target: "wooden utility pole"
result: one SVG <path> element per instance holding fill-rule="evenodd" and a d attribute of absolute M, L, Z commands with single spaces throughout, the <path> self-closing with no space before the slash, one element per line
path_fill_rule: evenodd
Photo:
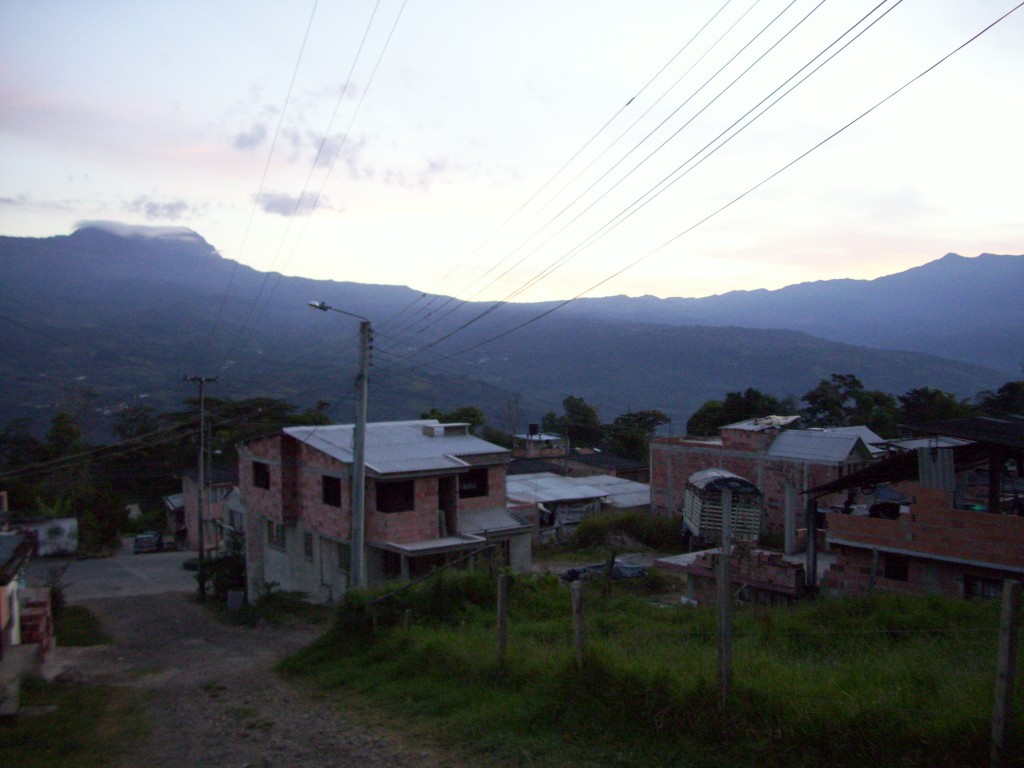
<path fill-rule="evenodd" d="M 578 580 L 571 583 L 571 604 L 574 623 L 574 643 L 578 672 L 583 670 L 586 640 L 583 595 L 583 582 Z"/>
<path fill-rule="evenodd" d="M 502 573 L 498 575 L 497 592 L 497 647 L 499 667 L 504 667 L 507 642 L 508 580 L 508 574 Z"/>
<path fill-rule="evenodd" d="M 204 567 L 205 561 L 204 521 L 203 516 L 205 488 L 206 446 L 205 399 L 205 384 L 216 382 L 218 377 L 194 376 L 184 376 L 185 381 L 198 385 L 199 396 L 200 432 L 198 459 L 197 504 L 197 536 L 199 568 L 197 577 L 198 583 L 198 597 L 200 601 L 205 601 L 206 595 L 206 587 Z"/>
<path fill-rule="evenodd" d="M 718 662 L 719 700 L 719 708 L 724 710 L 731 689 L 732 667 L 731 584 L 731 534 L 732 490 L 727 487 L 722 490 L 722 508 L 721 547 L 717 580 Z"/>
<path fill-rule="evenodd" d="M 1003 768 L 1007 763 L 1006 746 L 1012 720 L 1012 707 L 1017 656 L 1017 638 L 1020 625 L 1021 597 L 1021 582 L 1006 579 L 1003 583 L 1002 610 L 999 637 L 995 703 L 993 718 L 991 757 L 991 768 Z"/>

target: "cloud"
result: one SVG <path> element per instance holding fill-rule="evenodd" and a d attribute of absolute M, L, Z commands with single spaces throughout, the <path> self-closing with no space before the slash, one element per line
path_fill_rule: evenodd
<path fill-rule="evenodd" d="M 23 206 L 31 204 L 28 198 L 24 195 L 19 195 L 16 197 L 0 197 L 0 206 Z"/>
<path fill-rule="evenodd" d="M 267 135 L 267 130 L 266 125 L 262 122 L 256 122 L 249 129 L 238 133 L 233 140 L 233 145 L 236 149 L 243 150 L 248 150 L 257 148 L 263 143 Z"/>
<path fill-rule="evenodd" d="M 192 230 L 185 227 L 165 227 L 133 225 L 113 221 L 97 220 L 82 220 L 75 223 L 75 231 L 86 229 L 99 229 L 123 237 L 143 237 L 151 239 L 168 239 L 204 242 L 200 235 Z"/>
<path fill-rule="evenodd" d="M 194 208 L 184 200 L 166 201 L 156 201 L 140 195 L 133 200 L 124 204 L 125 209 L 137 213 L 141 213 L 149 220 L 165 220 L 176 221 L 194 212 Z"/>
<path fill-rule="evenodd" d="M 299 197 L 282 193 L 264 192 L 257 197 L 257 202 L 265 212 L 285 216 L 293 216 L 311 212 L 316 209 L 328 207 L 326 201 L 312 192 L 305 192 Z"/>

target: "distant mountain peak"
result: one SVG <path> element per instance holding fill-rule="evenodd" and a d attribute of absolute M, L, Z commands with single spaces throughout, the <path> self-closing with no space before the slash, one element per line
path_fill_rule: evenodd
<path fill-rule="evenodd" d="M 204 238 L 196 232 L 186 227 L 168 226 L 157 226 L 135 225 L 112 221 L 98 220 L 79 221 L 75 228 L 75 234 L 88 230 L 97 230 L 120 237 L 139 237 L 149 239 L 169 240 L 202 243 L 208 245 Z"/>

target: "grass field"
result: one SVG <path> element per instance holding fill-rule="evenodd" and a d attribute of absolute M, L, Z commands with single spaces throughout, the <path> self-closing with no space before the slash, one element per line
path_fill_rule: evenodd
<path fill-rule="evenodd" d="M 138 738 L 146 731 L 137 696 L 122 688 L 65 683 L 46 683 L 39 679 L 30 677 L 22 682 L 21 712 L 12 720 L 0 722 L 0 765 L 21 768 L 100 768 L 117 765 L 123 750 L 130 740 Z"/>
<path fill-rule="evenodd" d="M 634 584 L 602 598 L 600 589 L 588 585 L 585 600 L 588 644 L 582 673 L 576 669 L 568 589 L 552 577 L 515 577 L 510 605 L 508 649 L 504 664 L 497 663 L 494 578 L 485 574 L 456 574 L 410 589 L 375 607 L 375 623 L 365 599 L 350 596 L 340 609 L 335 627 L 321 640 L 282 664 L 282 669 L 336 695 L 364 703 L 379 715 L 447 744 L 480 764 L 548 766 L 957 766 L 988 765 L 998 619 L 998 604 L 880 595 L 862 599 L 824 600 L 788 608 L 737 608 L 734 624 L 734 684 L 727 707 L 720 709 L 717 695 L 715 614 L 709 609 L 657 605 Z M 1020 722 L 1024 696 L 1018 681 L 1013 761 L 1024 763 Z M 413 624 L 403 626 L 408 609 Z"/>

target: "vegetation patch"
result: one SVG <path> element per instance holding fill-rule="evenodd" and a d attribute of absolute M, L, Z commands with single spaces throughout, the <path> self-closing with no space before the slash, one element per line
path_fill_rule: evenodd
<path fill-rule="evenodd" d="M 56 638 L 58 646 L 66 647 L 77 646 L 90 646 L 104 644 L 111 642 L 111 638 L 104 630 L 99 620 L 92 611 L 82 605 L 66 605 L 61 611 L 59 617 L 56 621 Z"/>
<path fill-rule="evenodd" d="M 122 688 L 65 683 L 46 683 L 36 678 L 27 678 L 22 685 L 22 711 L 39 714 L 22 714 L 0 723 L 0 765 L 22 768 L 97 768 L 116 765 L 134 741 L 143 737 L 146 728 L 142 714 L 143 708 L 138 695 Z"/>
<path fill-rule="evenodd" d="M 736 607 L 733 688 L 725 708 L 718 706 L 716 616 L 710 609 L 656 606 L 614 584 L 607 597 L 597 588 L 585 587 L 587 645 L 582 673 L 576 667 L 568 590 L 553 577 L 514 577 L 508 617 L 508 648 L 502 664 L 497 656 L 494 577 L 486 574 L 448 574 L 375 603 L 378 593 L 347 595 L 331 632 L 281 665 L 283 670 L 349 701 L 353 696 L 416 730 L 437 735 L 483 764 L 554 766 L 661 765 L 864 766 L 872 763 L 906 766 L 988 765 L 999 607 L 993 603 L 882 595 L 865 599 L 827 600 L 786 608 Z M 1024 760 L 1019 724 L 1012 760 Z M 1024 705 L 1024 695 L 1019 690 L 1015 709 Z"/>

